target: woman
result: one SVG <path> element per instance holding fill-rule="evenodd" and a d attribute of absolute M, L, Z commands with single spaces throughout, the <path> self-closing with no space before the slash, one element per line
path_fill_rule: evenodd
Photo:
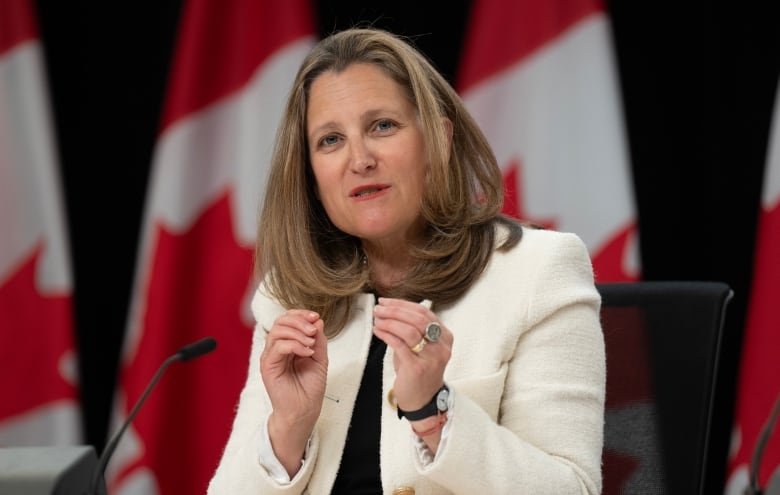
<path fill-rule="evenodd" d="M 296 76 L 279 132 L 258 231 L 257 258 L 261 283 L 251 304 L 256 320 L 249 370 L 228 444 L 208 490 L 210 494 L 336 493 L 497 494 L 507 493 L 600 494 L 605 380 L 604 344 L 599 321 L 600 302 L 586 248 L 577 236 L 526 227 L 502 217 L 502 176 L 487 141 L 452 88 L 419 52 L 402 40 L 382 30 L 354 28 L 327 37 L 310 52 Z"/>

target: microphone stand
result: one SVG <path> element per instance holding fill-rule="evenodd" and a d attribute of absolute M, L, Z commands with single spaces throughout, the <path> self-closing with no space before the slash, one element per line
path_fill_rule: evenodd
<path fill-rule="evenodd" d="M 753 454 L 751 464 L 750 486 L 745 491 L 745 495 L 762 495 L 763 491 L 759 482 L 759 470 L 764 450 L 773 430 L 775 422 L 780 414 L 780 395 L 778 395 L 772 410 L 768 418 L 759 435 Z"/>
<path fill-rule="evenodd" d="M 92 477 L 87 495 L 107 495 L 107 488 L 103 474 L 106 468 L 107 464 L 125 431 L 128 427 L 155 385 L 169 365 L 176 361 L 188 361 L 207 353 L 216 348 L 216 340 L 209 337 L 183 347 L 175 354 L 169 357 L 163 362 L 126 419 L 119 430 L 113 436 L 101 455 Z"/>

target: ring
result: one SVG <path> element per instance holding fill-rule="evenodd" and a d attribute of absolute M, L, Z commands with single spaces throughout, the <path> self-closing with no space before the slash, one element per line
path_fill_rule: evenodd
<path fill-rule="evenodd" d="M 427 342 L 425 338 L 422 338 L 416 345 L 410 348 L 411 351 L 416 354 L 420 352 L 425 346 Z"/>
<path fill-rule="evenodd" d="M 424 334 L 424 339 L 430 342 L 437 342 L 440 337 L 442 332 L 441 328 L 439 324 L 435 322 L 431 322 L 426 326 Z"/>

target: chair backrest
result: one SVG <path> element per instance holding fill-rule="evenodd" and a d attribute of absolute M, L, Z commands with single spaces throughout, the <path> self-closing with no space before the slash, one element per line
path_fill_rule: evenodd
<path fill-rule="evenodd" d="M 707 455 L 722 331 L 726 308 L 734 293 L 727 284 L 717 282 L 673 281 L 641 281 L 635 282 L 597 284 L 603 301 L 601 313 L 607 356 L 607 384 L 603 465 L 604 495 L 628 494 L 651 495 L 681 494 L 688 495 L 703 493 L 708 460 Z"/>

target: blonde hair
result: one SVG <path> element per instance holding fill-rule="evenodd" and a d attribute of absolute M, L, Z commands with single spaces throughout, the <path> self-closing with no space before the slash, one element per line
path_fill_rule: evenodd
<path fill-rule="evenodd" d="M 307 103 L 312 82 L 325 71 L 340 72 L 356 62 L 376 65 L 405 90 L 418 112 L 427 146 L 429 162 L 420 213 L 426 222 L 427 244 L 408 247 L 415 263 L 400 285 L 381 288 L 383 295 L 413 300 L 432 299 L 438 306 L 452 303 L 462 295 L 482 272 L 495 248 L 495 223 L 509 226 L 509 235 L 500 248 L 507 249 L 519 241 L 522 232 L 518 225 L 500 215 L 503 198 L 503 179 L 494 155 L 485 137 L 452 87 L 424 56 L 405 40 L 383 30 L 372 28 L 352 28 L 334 34 L 320 41 L 305 58 L 294 80 L 278 132 L 258 228 L 256 255 L 256 275 L 264 278 L 268 293 L 286 308 L 302 308 L 318 311 L 326 324 L 326 335 L 333 336 L 341 330 L 349 317 L 353 296 L 373 286 L 362 252 L 360 239 L 336 229 L 315 194 L 315 181 L 310 165 L 306 131 Z M 446 119 L 453 125 L 451 150 L 447 139 Z"/>

